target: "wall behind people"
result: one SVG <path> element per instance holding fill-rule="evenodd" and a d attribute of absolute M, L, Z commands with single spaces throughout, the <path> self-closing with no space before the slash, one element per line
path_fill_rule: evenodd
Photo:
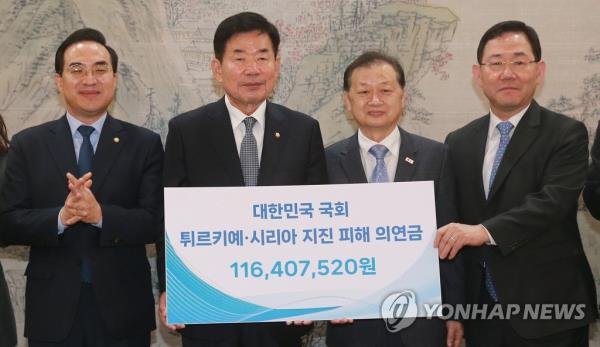
<path fill-rule="evenodd" d="M 543 43 L 543 56 L 548 65 L 546 78 L 536 98 L 540 104 L 583 121 L 590 131 L 591 139 L 600 115 L 600 24 L 591 8 L 597 8 L 596 0 L 554 1 L 551 6 L 544 0 L 501 2 L 486 0 L 475 3 L 466 0 L 442 1 L 333 0 L 329 1 L 300 0 L 296 1 L 250 0 L 234 2 L 207 0 L 108 0 L 100 2 L 88 0 L 38 0 L 25 2 L 0 1 L 0 62 L 0 108 L 11 135 L 23 128 L 56 118 L 63 109 L 54 86 L 53 55 L 63 37 L 74 30 L 88 25 L 106 33 L 121 59 L 117 97 L 111 112 L 121 119 L 145 126 L 166 136 L 166 122 L 176 114 L 216 99 L 221 95 L 211 78 L 212 37 L 217 24 L 226 17 L 242 10 L 252 10 L 263 14 L 278 26 L 282 36 L 282 73 L 273 100 L 319 118 L 326 145 L 351 135 L 355 127 L 343 110 L 341 94 L 343 69 L 365 49 L 380 49 L 399 58 L 407 72 L 407 106 L 403 128 L 441 141 L 451 131 L 488 111 L 485 100 L 472 82 L 471 70 L 480 36 L 491 24 L 507 19 L 521 19 L 536 28 Z M 18 323 L 22 336 L 25 249 L 11 247 L 0 254 L 12 295 Z M 583 208 L 579 218 L 585 248 L 598 285 L 600 285 L 600 222 L 595 222 Z M 157 334 L 156 345 L 164 345 L 168 334 Z M 592 329 L 592 338 L 600 342 L 598 322 Z"/>

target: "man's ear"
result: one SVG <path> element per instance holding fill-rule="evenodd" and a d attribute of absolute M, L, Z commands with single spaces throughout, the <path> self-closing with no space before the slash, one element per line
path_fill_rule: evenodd
<path fill-rule="evenodd" d="M 213 74 L 213 76 L 215 79 L 217 81 L 221 83 L 223 81 L 222 74 L 221 62 L 215 57 L 213 57 L 211 61 L 211 66 Z"/>
<path fill-rule="evenodd" d="M 346 110 L 349 114 L 353 114 L 352 113 L 351 101 L 347 91 L 344 91 L 342 96 L 344 104 Z"/>
<path fill-rule="evenodd" d="M 473 64 L 472 68 L 472 72 L 473 78 L 477 84 L 480 88 L 482 87 L 481 74 L 481 65 L 477 64 Z"/>
<path fill-rule="evenodd" d="M 56 75 L 55 73 L 55 84 L 57 89 L 60 94 L 63 94 L 63 79 L 61 75 L 57 73 Z"/>
<path fill-rule="evenodd" d="M 279 77 L 280 72 L 281 60 L 280 55 L 277 55 L 275 59 L 275 72 L 276 74 L 275 79 L 277 80 Z"/>
<path fill-rule="evenodd" d="M 536 70 L 537 68 L 536 77 L 536 81 L 538 85 L 542 83 L 545 77 L 546 65 L 545 61 L 544 60 L 540 60 L 537 64 Z"/>

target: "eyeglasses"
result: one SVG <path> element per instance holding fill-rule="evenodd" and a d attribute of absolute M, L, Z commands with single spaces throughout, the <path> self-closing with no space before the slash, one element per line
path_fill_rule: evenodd
<path fill-rule="evenodd" d="M 514 61 L 494 61 L 480 64 L 480 66 L 485 66 L 493 72 L 500 72 L 504 71 L 506 66 L 509 66 L 513 72 L 522 72 L 526 71 L 530 64 L 534 63 L 538 63 L 538 61 L 533 61 L 516 60 Z"/>
<path fill-rule="evenodd" d="M 102 77 L 111 72 L 111 66 L 105 63 L 100 63 L 93 65 L 90 70 L 82 64 L 73 64 L 68 66 L 67 70 L 73 77 L 78 78 L 82 78 L 87 75 L 91 71 L 92 76 L 98 78 Z"/>

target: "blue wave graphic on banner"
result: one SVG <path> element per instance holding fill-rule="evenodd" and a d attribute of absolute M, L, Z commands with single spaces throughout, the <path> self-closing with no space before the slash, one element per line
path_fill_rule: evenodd
<path fill-rule="evenodd" d="M 165 241 L 167 263 L 168 313 L 169 323 L 215 323 L 238 322 L 251 322 L 277 320 L 288 320 L 295 316 L 337 309 L 339 307 L 326 307 L 291 309 L 278 309 L 257 305 L 228 295 L 210 285 L 195 275 L 184 263 L 176 253 L 167 234 Z"/>

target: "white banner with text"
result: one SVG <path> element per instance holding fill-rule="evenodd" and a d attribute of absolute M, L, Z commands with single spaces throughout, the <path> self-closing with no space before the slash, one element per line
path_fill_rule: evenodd
<path fill-rule="evenodd" d="M 420 182 L 299 186 L 197 188 L 165 188 L 165 229 L 168 322 L 173 323 L 200 324 L 213 323 L 280 321 L 307 319 L 322 320 L 345 318 L 394 318 L 400 311 L 405 317 L 426 315 L 419 307 L 424 303 L 441 303 L 439 267 L 437 253 L 433 246 L 436 229 L 435 205 L 433 182 Z M 393 295 L 407 289 L 417 295 L 411 304 L 404 295 Z"/>

